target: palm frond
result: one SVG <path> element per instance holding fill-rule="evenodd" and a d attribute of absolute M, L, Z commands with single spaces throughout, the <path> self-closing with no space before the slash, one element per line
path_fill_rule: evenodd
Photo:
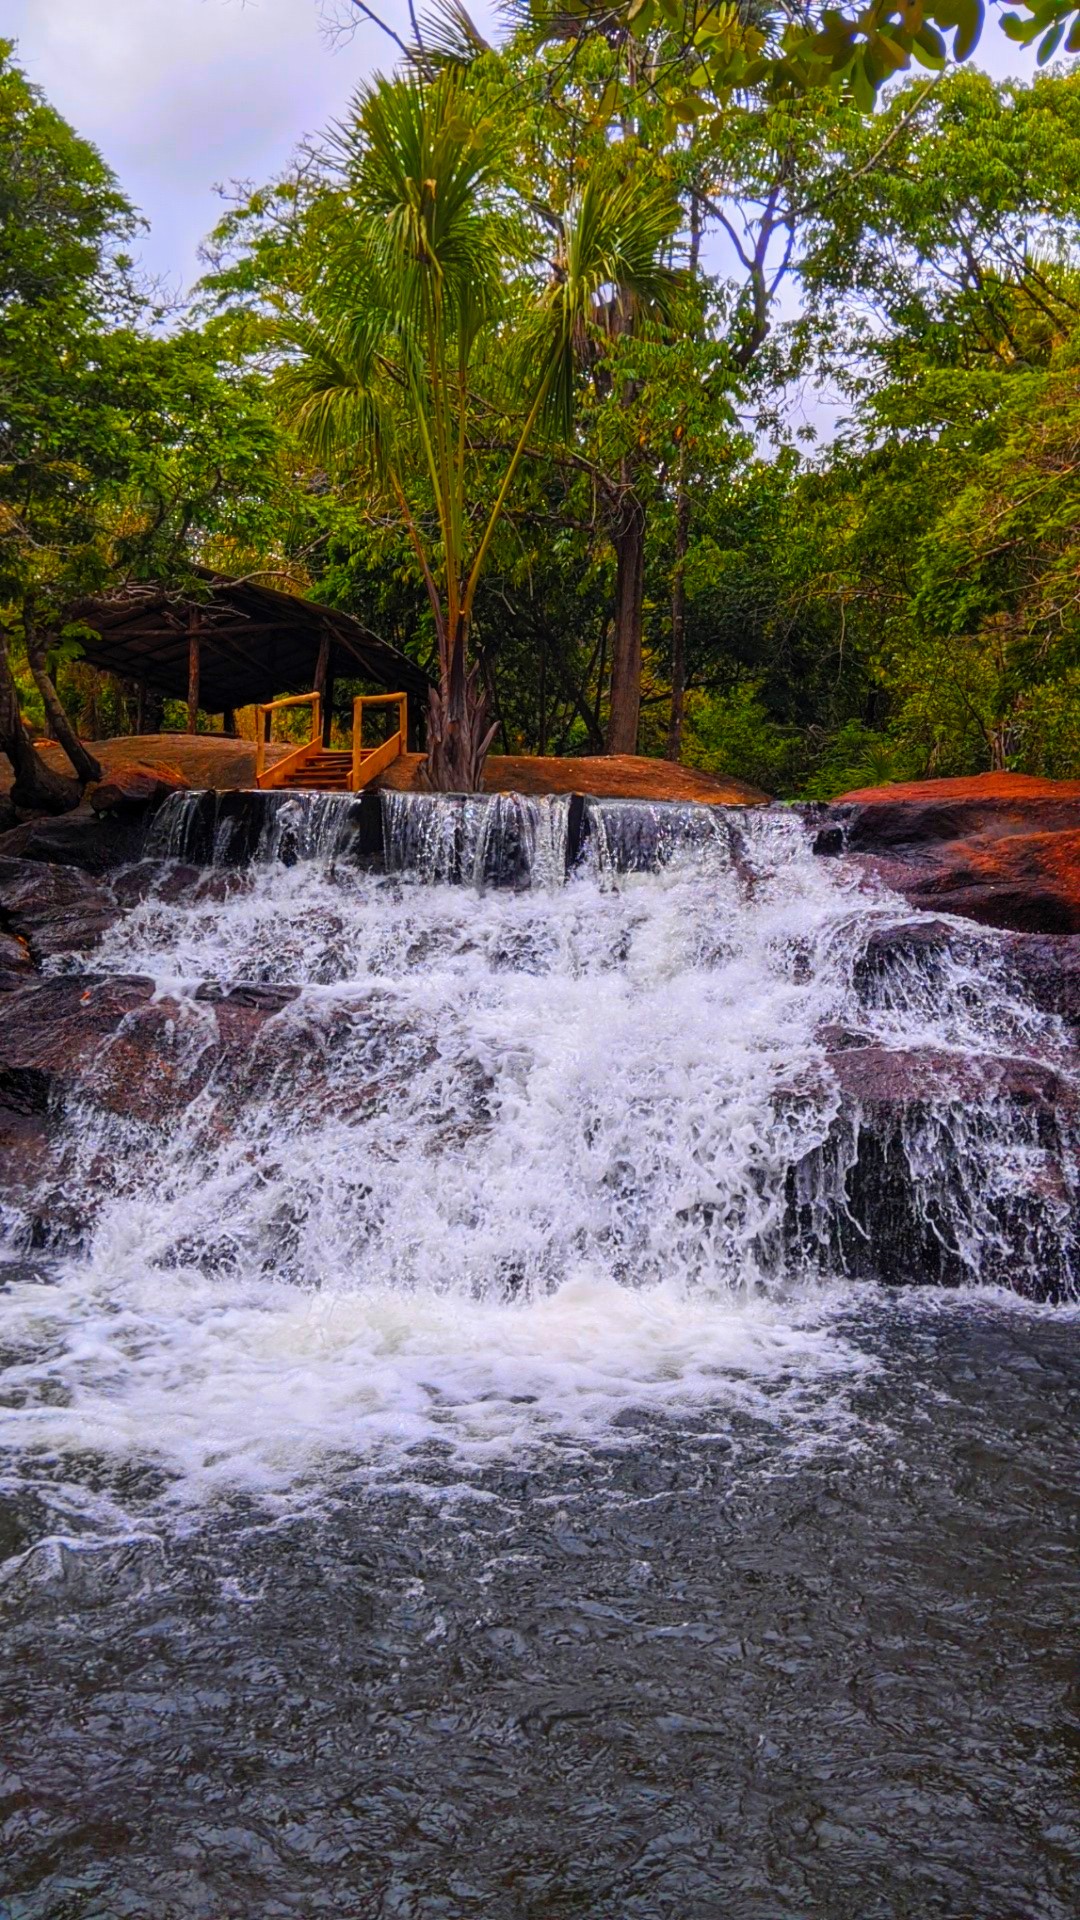
<path fill-rule="evenodd" d="M 669 321 L 682 276 L 666 259 L 680 218 L 676 197 L 665 187 L 644 187 L 632 177 L 612 185 L 590 180 L 573 203 L 565 219 L 561 254 L 551 287 L 541 305 L 539 325 L 526 348 L 532 354 L 543 349 L 548 363 L 547 418 L 558 430 L 568 431 L 573 417 L 575 379 L 588 337 L 605 321 L 610 329 L 616 315 L 622 325 L 635 325 L 643 317 L 660 324 Z"/>
<path fill-rule="evenodd" d="M 332 469 L 343 461 L 355 466 L 358 457 L 375 471 L 384 470 L 390 457 L 392 442 L 392 413 L 387 403 L 386 376 L 379 352 L 380 332 L 367 315 L 346 314 L 322 323 L 315 320 L 291 323 L 282 332 L 283 341 L 295 354 L 278 375 L 278 389 L 288 417 L 315 457 Z"/>
<path fill-rule="evenodd" d="M 436 0 L 420 18 L 418 44 L 409 50 L 409 57 L 415 67 L 426 75 L 446 67 L 467 68 L 478 58 L 492 50 L 460 0 Z"/>
<path fill-rule="evenodd" d="M 447 70 L 429 82 L 416 75 L 376 82 L 361 93 L 343 147 L 357 219 L 369 235 L 372 268 L 393 292 L 403 326 L 420 326 L 432 306 L 437 303 L 453 328 L 462 314 L 495 313 L 501 304 L 503 249 L 495 201 L 500 157 L 498 141 L 469 93 L 460 71 Z"/>

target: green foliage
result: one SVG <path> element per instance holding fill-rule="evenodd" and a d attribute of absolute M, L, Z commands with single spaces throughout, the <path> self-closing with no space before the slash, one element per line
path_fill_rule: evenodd
<path fill-rule="evenodd" d="M 742 681 L 723 694 L 693 693 L 688 700 L 685 731 L 686 757 L 691 764 L 707 772 L 744 780 L 771 794 L 789 792 L 797 785 L 803 745 L 793 729 L 780 725 L 770 714 L 762 698 L 760 683 Z"/>
<path fill-rule="evenodd" d="M 910 744 L 902 738 L 875 730 L 859 719 L 850 719 L 825 739 L 812 770 L 800 783 L 800 794 L 807 799 L 827 801 L 848 792 L 918 777 L 920 766 Z"/>
<path fill-rule="evenodd" d="M 965 62 L 979 44 L 986 18 L 985 0 L 874 0 L 853 10 L 812 0 L 803 6 L 746 7 L 727 0 L 579 0 L 527 0 L 537 35 L 554 40 L 602 38 L 632 50 L 651 39 L 662 38 L 682 71 L 682 87 L 674 109 L 676 120 L 689 121 L 751 87 L 782 95 L 824 89 L 847 90 L 863 113 L 872 113 L 879 91 L 898 74 L 916 65 L 934 74 L 953 62 Z M 1080 13 L 1072 0 L 1022 0 L 1019 12 L 1002 14 L 1003 30 L 1021 45 L 1039 41 L 1038 60 L 1044 65 L 1064 42 L 1067 52 L 1080 51 Z"/>
<path fill-rule="evenodd" d="M 213 540 L 260 539 L 265 528 L 266 481 L 276 460 L 277 435 L 258 383 L 222 368 L 213 338 L 183 327 L 157 338 L 153 316 L 134 284 L 124 247 L 139 223 L 97 151 L 76 136 L 13 64 L 8 46 L 0 47 L 0 619 L 17 647 L 30 621 L 47 638 L 54 667 L 67 668 L 78 651 L 77 603 L 130 577 L 155 577 L 169 584 L 190 577 L 192 560 L 210 557 Z M 23 674 L 18 689 L 33 722 L 42 719 L 34 683 Z"/>
<path fill-rule="evenodd" d="M 520 34 L 496 51 L 450 20 L 430 76 L 380 82 L 361 96 L 331 155 L 307 147 L 291 174 L 229 210 L 215 235 L 201 323 L 159 333 L 126 263 L 135 217 L 108 170 L 4 57 L 0 72 L 0 606 L 15 645 L 28 610 L 51 635 L 53 667 L 71 704 L 123 724 L 122 696 L 96 687 L 77 657 L 79 600 L 133 576 L 190 584 L 192 562 L 277 568 L 432 666 L 441 633 L 466 628 L 508 750 L 598 751 L 608 725 L 619 525 L 632 499 L 643 523 L 643 745 L 664 751 L 669 721 L 677 550 L 687 682 L 684 757 L 783 794 L 825 797 L 860 784 L 996 766 L 1079 774 L 1080 266 L 1080 76 L 1062 69 L 1002 87 L 970 69 L 889 88 L 872 117 L 862 112 L 842 16 L 814 16 L 834 41 L 831 88 L 778 74 L 784 30 L 756 12 L 637 9 L 632 38 L 591 30 L 540 49 Z M 753 427 L 789 379 L 814 367 L 843 392 L 850 413 L 836 441 L 813 460 L 759 450 Z M 804 302 L 797 324 L 776 327 L 775 296 L 787 259 L 798 265 Z M 730 271 L 705 272 L 710 230 L 726 229 Z M 935 12 L 907 22 L 933 67 Z M 24 713 L 41 725 L 36 687 L 19 668 Z"/>

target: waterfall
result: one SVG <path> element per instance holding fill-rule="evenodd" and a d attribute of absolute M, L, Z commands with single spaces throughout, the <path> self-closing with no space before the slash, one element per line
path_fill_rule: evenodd
<path fill-rule="evenodd" d="M 169 794 L 150 825 L 145 846 L 146 858 L 218 866 L 240 865 L 249 861 L 270 862 L 322 861 L 363 850 L 362 798 L 350 794 L 282 791 L 237 790 L 224 792 L 194 791 Z"/>
<path fill-rule="evenodd" d="M 387 791 L 363 795 L 243 790 L 223 793 L 187 792 L 169 795 L 149 829 L 145 851 L 148 858 L 209 865 L 330 860 L 357 854 L 380 857 L 385 870 L 427 885 L 450 883 L 516 889 L 559 886 L 579 866 L 607 886 L 626 873 L 658 872 L 673 860 L 720 845 L 734 853 L 740 842 L 732 811 L 688 803 L 597 800 L 578 795 L 441 795 Z"/>
<path fill-rule="evenodd" d="M 585 827 L 581 857 L 599 880 L 610 884 L 618 875 L 639 872 L 658 872 L 673 860 L 718 846 L 732 848 L 734 831 L 730 810 L 675 801 L 588 800 L 585 807 Z"/>
<path fill-rule="evenodd" d="M 268 1473 L 310 1443 L 304 1405 L 318 1400 L 320 1446 L 409 1445 L 436 1434 L 465 1446 L 604 1423 L 626 1405 L 692 1403 L 722 1378 L 786 1378 L 796 1353 L 814 1378 L 859 1364 L 819 1330 L 855 1280 L 1011 1285 L 1060 1297 L 1080 1275 L 1076 1060 L 1059 1023 L 1028 1005 L 993 934 L 927 941 L 923 918 L 840 862 L 819 860 L 795 813 L 495 797 L 270 795 L 181 795 L 163 806 L 153 832 L 158 859 L 207 863 L 144 887 L 85 962 L 94 979 L 149 977 L 154 987 L 87 1061 L 41 1193 L 10 1218 L 10 1247 L 65 1246 L 55 1193 L 71 1195 L 68 1249 L 50 1287 L 16 1289 L 13 1338 L 33 1344 L 45 1316 L 68 1388 L 62 1401 L 28 1388 L 26 1419 L 58 1445 L 92 1419 L 102 1445 L 133 1432 L 205 1471 Z"/>
<path fill-rule="evenodd" d="M 186 792 L 169 795 L 150 826 L 145 849 L 147 858 L 200 865 L 233 866 L 254 863 L 327 862 L 339 857 L 380 856 L 386 869 L 428 885 L 446 882 L 516 888 L 562 884 L 568 868 L 573 797 L 431 795 L 390 792 L 354 795 L 311 792 L 241 790 L 229 792 Z"/>
<path fill-rule="evenodd" d="M 458 881 L 476 886 L 545 887 L 562 884 L 567 873 L 570 796 L 529 797 L 511 793 L 487 796 L 422 794 L 387 792 L 382 795 L 384 861 L 387 872 L 406 873 L 425 885 Z"/>

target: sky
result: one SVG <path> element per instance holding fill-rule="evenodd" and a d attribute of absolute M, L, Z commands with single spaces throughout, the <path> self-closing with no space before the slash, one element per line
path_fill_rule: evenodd
<path fill-rule="evenodd" d="M 199 273 L 198 247 L 223 209 L 214 187 L 239 179 L 261 184 L 282 170 L 300 139 L 340 117 L 358 83 L 376 68 L 389 68 L 395 50 L 376 27 L 362 20 L 344 35 L 333 27 L 356 17 L 347 0 L 2 0 L 0 32 L 17 40 L 19 62 L 79 133 L 94 142 L 151 225 L 137 250 L 146 272 L 177 293 L 187 289 Z M 1015 49 L 992 24 L 985 32 L 979 62 L 997 74 L 1031 72 L 1034 57 Z M 405 0 L 386 0 L 386 17 L 400 26 L 406 18 Z M 492 7 L 481 0 L 471 9 L 481 27 L 490 22 Z"/>

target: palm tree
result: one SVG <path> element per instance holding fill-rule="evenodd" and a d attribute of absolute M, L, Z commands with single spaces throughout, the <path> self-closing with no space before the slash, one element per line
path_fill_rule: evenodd
<path fill-rule="evenodd" d="M 466 74 L 452 66 L 437 74 L 379 81 L 359 94 L 351 124 L 341 137 L 348 186 L 338 238 L 313 277 L 306 320 L 291 335 L 297 353 L 282 378 L 295 422 L 319 459 L 341 466 L 390 502 L 405 527 L 424 580 L 435 626 L 439 672 L 428 715 L 428 779 L 437 790 L 476 791 L 495 730 L 469 645 L 477 589 L 518 469 L 539 429 L 572 433 L 577 370 L 586 341 L 613 304 L 665 318 L 678 276 L 663 261 L 679 218 L 674 196 L 630 179 L 588 183 L 555 225 L 554 244 L 541 270 L 525 197 L 516 194 L 501 168 L 497 130 L 482 118 Z M 478 374 L 493 361 L 511 378 L 519 399 L 511 427 L 492 444 L 489 408 L 477 390 Z M 491 458 L 501 461 L 491 499 Z"/>

